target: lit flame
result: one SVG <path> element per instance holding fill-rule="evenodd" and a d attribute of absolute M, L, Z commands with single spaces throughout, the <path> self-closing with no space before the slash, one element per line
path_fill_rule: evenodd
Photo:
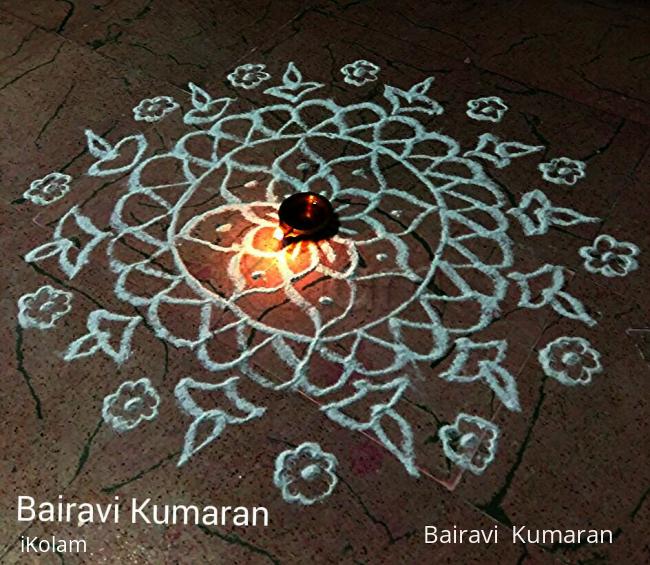
<path fill-rule="evenodd" d="M 292 260 L 296 260 L 300 251 L 300 249 L 302 245 L 302 241 L 300 241 L 295 244 L 294 243 L 294 248 L 292 252 L 291 257 Z"/>

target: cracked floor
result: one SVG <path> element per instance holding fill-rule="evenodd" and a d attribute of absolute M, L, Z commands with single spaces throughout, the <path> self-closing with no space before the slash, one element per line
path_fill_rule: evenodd
<path fill-rule="evenodd" d="M 297 2 L 98 0 L 93 2 L 0 0 L 0 166 L 3 268 L 3 415 L 0 503 L 1 563 L 395 563 L 436 562 L 521 564 L 554 563 L 647 563 L 648 493 L 647 405 L 650 349 L 647 204 L 650 193 L 650 9 L 644 1 L 565 1 Z M 544 265 L 562 265 L 563 293 L 540 309 L 522 303 L 522 286 L 511 282 L 478 341 L 508 342 L 507 357 L 496 364 L 517 384 L 516 399 L 501 381 L 488 386 L 447 381 L 460 345 L 412 334 L 409 351 L 437 350 L 435 354 L 408 357 L 409 363 L 380 378 L 410 378 L 398 412 L 409 422 L 419 477 L 405 471 L 407 456 L 395 457 L 372 432 L 346 429 L 318 409 L 352 395 L 350 386 L 324 396 L 308 390 L 290 394 L 280 387 L 292 378 L 279 355 L 260 349 L 254 373 L 275 386 L 239 379 L 238 395 L 267 410 L 264 416 L 227 429 L 178 468 L 190 419 L 175 405 L 175 386 L 183 378 L 220 383 L 192 349 L 166 339 L 147 303 L 127 304 L 116 295 L 104 239 L 96 243 L 85 267 L 72 277 L 55 258 L 27 261 L 27 253 L 49 241 L 61 218 L 75 205 L 103 232 L 111 229 L 111 215 L 132 174 L 128 167 L 106 176 L 87 175 L 90 166 L 111 156 L 103 143 L 142 133 L 149 154 L 163 154 L 191 130 L 182 115 L 198 106 L 190 82 L 216 97 L 236 98 L 240 113 L 271 104 L 264 88 L 278 84 L 291 61 L 305 80 L 322 83 L 317 99 L 331 98 L 341 105 L 386 105 L 385 84 L 402 89 L 400 103 L 426 100 L 426 112 L 416 115 L 421 125 L 471 150 L 484 132 L 537 149 L 519 157 L 498 152 L 481 158 L 482 183 L 502 195 L 508 243 L 483 242 L 473 250 L 488 262 L 506 248 L 517 258 L 511 271 L 529 274 Z M 17 494 L 93 502 L 149 497 L 160 503 L 262 505 L 269 509 L 270 527 L 23 524 L 15 520 Z M 362 271 L 385 275 L 378 284 L 359 285 L 356 303 L 338 326 L 342 333 L 368 319 L 380 319 L 416 293 L 412 280 L 390 278 L 389 254 L 397 248 L 377 246 L 336 248 L 328 267 L 341 273 L 352 260 Z M 206 174 L 184 204 L 183 221 L 207 213 L 193 240 L 184 242 L 177 259 L 202 289 L 223 297 L 235 292 L 218 253 L 205 241 L 215 230 L 208 213 L 222 204 L 213 188 L 223 182 L 223 170 Z M 308 441 L 337 457 L 337 486 L 329 497 L 311 506 L 286 503 L 272 479 L 277 456 Z M 613 544 L 511 543 L 505 534 L 499 544 L 424 544 L 424 526 L 486 529 L 516 525 L 542 529 L 606 528 L 614 532 Z M 497 452 L 481 475 L 453 464 L 442 449 L 439 432 L 462 412 L 479 416 L 500 428 Z M 102 416 L 103 401 L 123 382 L 147 376 L 162 398 L 155 419 L 118 434 Z M 603 369 L 585 386 L 565 386 L 538 361 L 547 344 L 566 336 L 583 336 L 599 354 Z M 368 212 L 389 234 L 411 225 L 426 198 L 416 168 L 404 168 L 401 157 L 380 167 L 389 184 L 403 188 L 413 200 L 387 199 Z M 139 320 L 122 363 L 116 364 L 121 348 L 63 361 L 70 344 L 85 334 L 92 311 L 107 311 Z M 637 267 L 618 277 L 588 271 L 580 251 L 605 234 L 640 248 Z M 310 322 L 289 295 L 257 294 L 240 308 L 258 323 L 306 334 Z M 18 300 L 46 284 L 70 295 L 73 309 L 44 332 L 19 318 Z M 409 269 L 418 278 L 435 262 L 443 219 L 429 217 L 403 239 Z M 27 555 L 20 552 L 19 536 L 85 537 L 90 553 Z M 521 224 L 522 197 L 540 189 L 556 209 L 579 211 L 583 220 L 564 226 L 555 215 L 528 215 L 537 223 Z M 44 207 L 24 195 L 31 182 L 54 171 L 72 176 L 70 191 Z M 588 174 L 571 185 L 544 180 L 537 165 L 564 156 L 583 163 Z M 295 285 L 304 300 L 335 299 L 350 291 L 312 272 Z M 169 95 L 182 106 L 158 121 L 133 121 L 133 110 L 142 99 Z M 331 349 L 375 368 L 390 363 L 388 352 L 341 339 Z M 227 74 L 246 63 L 262 63 L 273 78 L 258 89 L 236 88 Z M 470 119 L 466 101 L 497 95 L 509 108 L 498 122 Z M 161 204 L 140 192 L 120 211 L 125 221 L 144 226 Z M 425 311 L 443 326 L 470 324 L 474 311 L 451 301 Z M 380 69 L 377 79 L 358 86 L 344 80 L 340 68 L 358 59 L 370 61 Z M 166 312 L 164 328 L 183 339 L 199 324 L 196 313 L 180 309 Z M 158 187 L 198 173 L 161 163 L 148 168 L 147 182 Z M 263 173 L 234 171 L 228 188 L 239 195 L 268 185 Z M 122 261 L 151 257 L 147 241 L 122 238 L 116 248 Z M 322 355 L 309 363 L 321 387 L 333 386 L 342 377 Z M 361 143 L 348 137 L 319 145 L 322 154 L 351 155 Z M 254 162 L 276 163 L 288 147 L 260 143 Z M 215 341 L 212 360 L 235 353 L 237 342 L 225 334 Z M 77 251 L 85 248 L 91 235 L 80 223 L 68 240 Z M 435 275 L 426 285 L 435 298 L 449 292 L 449 280 Z M 245 257 L 244 277 L 263 269 L 263 258 Z M 241 238 L 250 217 L 224 216 Z M 336 200 L 339 206 L 360 207 L 368 203 L 357 194 Z M 249 349 L 261 344 L 260 324 L 243 337 Z M 356 169 L 339 173 L 350 182 L 373 184 Z M 169 275 L 172 267 L 161 254 L 151 265 Z M 158 292 L 152 280 L 134 280 L 135 288 Z M 229 323 L 227 311 L 210 322 L 212 331 Z M 403 93 L 434 76 L 428 92 Z M 90 152 L 84 132 L 88 127 L 99 137 Z M 536 281 L 532 302 L 543 297 L 544 280 Z M 480 289 L 486 284 L 476 272 L 466 279 Z M 300 176 L 303 163 L 285 160 Z M 350 114 L 359 124 L 376 118 Z M 422 307 L 410 321 L 422 323 Z M 290 351 L 305 355 L 303 343 Z M 253 275 L 245 284 L 262 285 Z"/>

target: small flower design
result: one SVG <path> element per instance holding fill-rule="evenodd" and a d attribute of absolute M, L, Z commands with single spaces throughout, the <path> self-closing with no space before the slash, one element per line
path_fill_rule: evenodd
<path fill-rule="evenodd" d="M 341 68 L 341 72 L 344 76 L 344 81 L 355 86 L 361 86 L 369 82 L 376 81 L 378 73 L 381 70 L 379 66 L 366 60 L 358 60 L 346 65 Z"/>
<path fill-rule="evenodd" d="M 586 162 L 571 159 L 566 157 L 553 158 L 550 162 L 538 164 L 538 168 L 542 173 L 544 180 L 555 184 L 574 185 L 580 179 L 586 176 Z"/>
<path fill-rule="evenodd" d="M 135 120 L 139 121 L 154 122 L 159 121 L 167 115 L 181 106 L 171 97 L 167 96 L 159 96 L 149 99 L 143 99 L 133 110 Z"/>
<path fill-rule="evenodd" d="M 69 175 L 58 172 L 53 172 L 40 179 L 35 180 L 30 184 L 30 188 L 23 193 L 23 197 L 38 205 L 47 205 L 64 197 L 69 192 L 70 188 L 69 184 L 73 178 Z"/>
<path fill-rule="evenodd" d="M 589 341 L 580 337 L 561 337 L 546 345 L 539 353 L 538 359 L 546 375 L 551 377 L 568 386 L 585 385 L 590 383 L 593 375 L 602 372 L 602 366 L 600 360 L 600 353 L 594 349 Z"/>
<path fill-rule="evenodd" d="M 620 242 L 611 236 L 606 234 L 602 234 L 597 237 L 591 246 L 587 246 L 579 248 L 579 254 L 585 261 L 584 265 L 586 270 L 595 274 L 601 274 L 607 277 L 622 277 L 637 269 L 639 265 L 636 258 L 640 252 L 639 247 L 629 242 Z"/>
<path fill-rule="evenodd" d="M 472 119 L 480 121 L 500 122 L 503 116 L 509 108 L 501 98 L 496 96 L 488 96 L 467 101 L 467 109 L 466 114 Z"/>
<path fill-rule="evenodd" d="M 110 425 L 118 432 L 128 431 L 136 427 L 144 420 L 152 420 L 157 416 L 160 397 L 148 378 L 144 377 L 136 381 L 126 381 L 121 384 L 115 393 L 109 395 L 104 398 L 102 414 L 104 421 Z"/>
<path fill-rule="evenodd" d="M 438 433 L 441 440 L 446 457 L 460 467 L 468 470 L 477 475 L 482 474 L 494 459 L 497 447 L 499 434 L 499 428 L 491 422 L 479 417 L 460 413 L 456 418 L 453 424 L 442 426 Z"/>
<path fill-rule="evenodd" d="M 234 87 L 249 90 L 254 89 L 262 83 L 270 79 L 271 75 L 265 71 L 266 65 L 262 64 L 254 64 L 248 63 L 237 67 L 234 71 L 227 75 L 228 80 Z"/>
<path fill-rule="evenodd" d="M 335 471 L 338 461 L 333 454 L 322 451 L 321 447 L 317 443 L 306 442 L 294 449 L 282 452 L 277 458 L 275 463 L 274 484 L 281 490 L 283 498 L 286 502 L 308 505 L 321 501 L 332 493 L 338 481 Z"/>
<path fill-rule="evenodd" d="M 48 329 L 54 327 L 57 320 L 69 312 L 71 309 L 72 294 L 68 292 L 56 289 L 49 285 L 45 285 L 33 293 L 23 295 L 18 301 L 18 321 L 23 328 L 27 328 Z"/>

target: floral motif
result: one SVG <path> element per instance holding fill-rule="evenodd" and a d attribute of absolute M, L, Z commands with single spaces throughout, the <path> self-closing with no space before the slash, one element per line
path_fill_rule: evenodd
<path fill-rule="evenodd" d="M 346 65 L 341 68 L 341 72 L 344 76 L 344 81 L 355 86 L 361 86 L 367 83 L 372 82 L 377 80 L 380 67 L 373 63 L 366 60 L 358 60 Z"/>
<path fill-rule="evenodd" d="M 324 500 L 332 493 L 338 481 L 337 475 L 335 473 L 338 461 L 333 454 L 322 451 L 321 447 L 317 443 L 306 442 L 294 449 L 282 452 L 277 458 L 275 464 L 274 483 L 281 491 L 283 499 L 287 502 L 308 505 Z"/>
<path fill-rule="evenodd" d="M 510 411 L 521 411 L 518 396 L 518 392 L 515 380 L 511 373 L 503 365 L 507 349 L 507 342 L 503 340 L 497 340 L 486 342 L 476 343 L 467 338 L 460 338 L 455 341 L 456 355 L 448 369 L 438 376 L 450 382 L 463 382 L 468 383 L 478 381 L 483 381 L 491 388 L 496 396 Z M 473 363 L 470 360 L 480 354 L 479 359 Z"/>
<path fill-rule="evenodd" d="M 270 79 L 271 75 L 265 71 L 266 65 L 262 64 L 254 64 L 248 63 L 239 66 L 227 76 L 228 80 L 234 87 L 249 90 L 254 89 L 262 83 Z"/>
<path fill-rule="evenodd" d="M 602 372 L 602 366 L 600 360 L 600 354 L 586 338 L 576 337 L 561 337 L 546 345 L 539 353 L 538 359 L 546 375 L 551 377 L 568 386 L 585 385 L 590 383 L 593 375 Z"/>
<path fill-rule="evenodd" d="M 72 293 L 65 291 L 56 289 L 49 285 L 45 285 L 33 293 L 23 295 L 18 301 L 18 321 L 23 328 L 29 328 L 46 329 L 54 327 L 57 320 L 67 314 L 71 309 Z"/>
<path fill-rule="evenodd" d="M 40 261 L 58 256 L 59 267 L 70 279 L 74 278 L 87 263 L 93 250 L 111 234 L 98 229 L 89 218 L 82 213 L 78 206 L 74 206 L 59 220 L 50 241 L 32 250 L 25 255 L 24 260 L 29 263 Z M 81 231 L 91 238 L 81 246 L 76 240 L 63 236 L 64 232 L 71 228 L 75 229 L 77 234 Z"/>
<path fill-rule="evenodd" d="M 553 158 L 550 162 L 538 164 L 538 168 L 542 173 L 543 179 L 549 182 L 560 185 L 574 185 L 580 179 L 586 177 L 586 163 L 582 161 L 572 159 L 565 157 Z"/>
<path fill-rule="evenodd" d="M 69 175 L 58 172 L 52 172 L 44 177 L 33 181 L 30 185 L 29 189 L 23 193 L 23 197 L 38 205 L 48 205 L 64 197 L 70 190 L 69 184 L 73 178 Z"/>
<path fill-rule="evenodd" d="M 322 88 L 324 84 L 313 81 L 304 81 L 300 71 L 293 62 L 290 62 L 287 67 L 282 79 L 282 84 L 274 87 L 267 88 L 263 93 L 287 100 L 294 103 L 297 102 L 313 91 Z"/>
<path fill-rule="evenodd" d="M 565 285 L 564 267 L 557 265 L 546 264 L 536 270 L 528 273 L 514 272 L 507 275 L 519 285 L 521 295 L 517 306 L 533 309 L 537 309 L 548 306 L 552 307 L 557 313 L 568 318 L 581 321 L 590 326 L 598 324 L 588 313 L 582 302 L 563 289 Z M 535 296 L 531 287 L 539 285 L 542 280 L 547 284 Z"/>
<path fill-rule="evenodd" d="M 96 134 L 88 128 L 85 133 L 87 141 L 88 149 L 89 153 L 98 159 L 88 170 L 88 174 L 92 176 L 106 176 L 118 174 L 125 172 L 133 168 L 140 160 L 146 151 L 147 145 L 147 141 L 143 134 L 139 134 L 125 137 L 113 146 L 107 140 Z M 131 158 L 130 162 L 122 163 L 122 149 L 129 146 L 131 150 L 135 149 L 135 152 Z M 117 162 L 119 165 L 115 166 Z"/>
<path fill-rule="evenodd" d="M 175 388 L 175 396 L 182 411 L 194 418 L 186 434 L 183 449 L 178 463 L 179 467 L 183 465 L 195 454 L 220 436 L 227 425 L 242 424 L 263 415 L 266 409 L 254 405 L 240 396 L 237 389 L 240 377 L 234 376 L 219 384 L 200 382 L 188 377 L 181 379 Z M 192 397 L 192 391 L 205 391 L 222 393 L 222 402 L 208 410 L 204 410 Z M 207 436 L 197 434 L 200 427 L 208 428 L 211 424 L 212 430 Z M 201 441 L 197 441 L 197 435 L 200 435 Z"/>
<path fill-rule="evenodd" d="M 142 319 L 138 316 L 126 316 L 99 309 L 90 313 L 86 322 L 88 333 L 70 343 L 63 355 L 64 360 L 69 361 L 93 355 L 100 351 L 111 357 L 116 364 L 121 365 L 131 354 L 131 341 L 134 331 Z M 114 329 L 116 325 L 120 326 L 120 337 L 117 341 Z M 116 340 L 119 344 L 118 348 L 114 347 Z M 113 328 L 109 329 L 108 324 L 112 324 Z"/>
<path fill-rule="evenodd" d="M 104 421 L 120 433 L 136 428 L 141 422 L 155 419 L 158 414 L 158 407 L 160 403 L 160 397 L 148 378 L 144 377 L 136 381 L 126 381 L 121 384 L 115 393 L 109 395 L 104 398 L 102 414 Z"/>
<path fill-rule="evenodd" d="M 475 120 L 480 121 L 500 122 L 502 118 L 509 108 L 501 98 L 497 96 L 488 96 L 467 101 L 467 116 Z"/>
<path fill-rule="evenodd" d="M 443 107 L 428 94 L 435 77 L 429 77 L 423 81 L 414 85 L 407 91 L 388 85 L 384 86 L 384 97 L 391 102 L 393 114 L 405 114 L 409 113 L 420 112 L 432 115 L 439 115 L 443 113 Z"/>
<path fill-rule="evenodd" d="M 513 158 L 520 158 L 543 150 L 544 146 L 533 146 L 515 141 L 502 141 L 496 136 L 490 133 L 484 133 L 479 136 L 476 147 L 470 151 L 466 151 L 463 156 L 483 159 L 491 163 L 498 168 L 502 168 L 510 165 Z"/>
<path fill-rule="evenodd" d="M 415 464 L 415 455 L 413 445 L 413 433 L 409 424 L 395 409 L 406 389 L 409 385 L 409 378 L 401 377 L 384 384 L 377 384 L 364 380 L 355 381 L 352 386 L 357 390 L 354 394 L 342 400 L 321 407 L 328 417 L 347 429 L 362 431 L 372 430 L 388 450 L 402 463 L 411 476 L 419 476 L 419 472 Z M 353 418 L 346 414 L 345 410 L 364 400 L 367 396 L 375 394 L 375 401 L 369 415 L 361 420 Z M 390 439 L 396 433 L 390 434 L 386 431 L 391 427 L 399 429 L 401 437 L 399 444 Z M 385 402 L 380 401 L 381 397 L 386 398 Z"/>
<path fill-rule="evenodd" d="M 162 119 L 168 114 L 180 107 L 180 106 L 171 96 L 159 96 L 149 99 L 143 99 L 134 109 L 133 107 L 134 118 L 137 121 L 156 122 Z"/>
<path fill-rule="evenodd" d="M 583 223 L 592 223 L 599 222 L 600 218 L 587 216 L 569 208 L 554 206 L 545 194 L 538 189 L 526 193 L 522 196 L 518 207 L 511 209 L 507 212 L 517 218 L 521 224 L 525 234 L 529 236 L 546 234 L 552 226 L 569 227 Z"/>
<path fill-rule="evenodd" d="M 579 249 L 580 256 L 585 260 L 584 265 L 586 270 L 595 274 L 601 274 L 607 277 L 623 277 L 640 267 L 636 258 L 640 252 L 639 247 L 632 243 L 619 241 L 607 234 L 601 234 L 596 238 L 591 246 L 586 246 Z"/>
<path fill-rule="evenodd" d="M 445 456 L 460 467 L 468 470 L 477 475 L 482 474 L 493 460 L 496 454 L 499 434 L 499 428 L 491 422 L 479 417 L 460 413 L 456 418 L 453 424 L 442 426 L 438 433 L 443 445 Z"/>
<path fill-rule="evenodd" d="M 185 114 L 183 120 L 186 125 L 201 125 L 210 123 L 215 121 L 225 113 L 230 105 L 236 99 L 230 98 L 225 98 L 213 99 L 210 94 L 190 81 L 188 85 L 192 95 L 192 102 L 193 108 Z"/>

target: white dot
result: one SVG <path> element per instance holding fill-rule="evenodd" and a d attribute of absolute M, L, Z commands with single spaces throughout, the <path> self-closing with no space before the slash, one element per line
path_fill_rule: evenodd
<path fill-rule="evenodd" d="M 253 280 L 257 280 L 263 277 L 264 275 L 264 271 L 256 271 L 251 274 Z"/>
<path fill-rule="evenodd" d="M 390 213 L 392 216 L 397 217 L 401 216 L 402 215 L 402 211 L 400 210 L 392 210 Z"/>
<path fill-rule="evenodd" d="M 316 478 L 320 473 L 320 469 L 318 465 L 314 464 L 310 464 L 301 470 L 300 475 L 304 480 L 310 481 Z"/>
<path fill-rule="evenodd" d="M 332 298 L 328 296 L 323 296 L 319 298 L 319 303 L 323 305 L 330 305 L 334 302 Z"/>
<path fill-rule="evenodd" d="M 389 256 L 385 253 L 378 253 L 376 256 L 377 260 L 379 261 L 383 261 L 387 259 L 388 257 Z"/>
<path fill-rule="evenodd" d="M 244 187 L 247 188 L 253 188 L 257 186 L 258 185 L 258 181 L 254 180 L 251 180 L 244 184 Z"/>
<path fill-rule="evenodd" d="M 229 231 L 232 227 L 232 225 L 228 223 L 218 226 L 216 229 L 217 232 L 225 232 Z"/>

